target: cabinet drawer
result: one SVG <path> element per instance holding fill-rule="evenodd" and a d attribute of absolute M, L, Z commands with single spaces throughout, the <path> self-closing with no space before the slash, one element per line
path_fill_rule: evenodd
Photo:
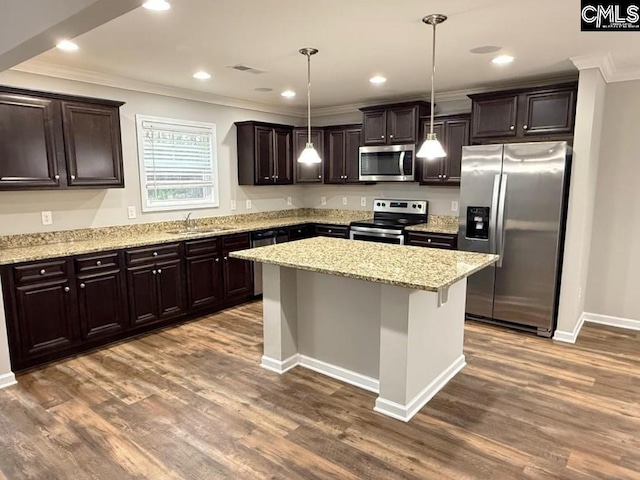
<path fill-rule="evenodd" d="M 56 279 L 61 279 L 67 277 L 67 262 L 64 260 L 59 260 L 57 261 L 52 261 L 33 263 L 26 265 L 21 265 L 13 267 L 15 282 L 19 285 L 31 283 L 38 283 Z"/>
<path fill-rule="evenodd" d="M 244 249 L 248 249 L 250 246 L 250 239 L 248 234 L 238 234 L 236 235 L 231 235 L 222 237 L 222 249 L 225 251 L 231 251 Z"/>
<path fill-rule="evenodd" d="M 447 234 L 434 234 L 430 233 L 426 234 L 420 233 L 408 233 L 408 245 L 426 247 L 434 248 L 453 249 L 457 249 L 457 235 Z"/>
<path fill-rule="evenodd" d="M 298 240 L 311 237 L 314 235 L 314 225 L 300 225 L 298 226 L 293 226 L 289 228 L 289 240 L 291 241 Z"/>
<path fill-rule="evenodd" d="M 340 238 L 348 238 L 348 227 L 344 226 L 326 225 L 315 225 L 315 233 L 320 236 L 326 236 Z"/>
<path fill-rule="evenodd" d="M 192 257 L 197 256 L 214 254 L 218 253 L 219 249 L 218 238 L 211 238 L 213 239 L 208 239 L 191 241 L 185 242 L 185 252 L 187 257 Z"/>
<path fill-rule="evenodd" d="M 142 264 L 155 261 L 179 258 L 180 254 L 180 244 L 167 244 L 151 247 L 147 247 L 128 250 L 125 253 L 126 262 L 127 266 Z"/>
<path fill-rule="evenodd" d="M 118 252 L 113 252 L 107 254 L 103 253 L 78 257 L 75 258 L 75 267 L 76 273 L 81 273 L 98 272 L 104 270 L 109 270 L 120 267 L 119 266 Z"/>

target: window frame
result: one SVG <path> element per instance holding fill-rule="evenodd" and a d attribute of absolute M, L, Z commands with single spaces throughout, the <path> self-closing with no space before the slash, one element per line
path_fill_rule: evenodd
<path fill-rule="evenodd" d="M 177 119 L 173 118 L 135 114 L 136 130 L 136 139 L 138 156 L 139 181 L 142 212 L 157 212 L 216 208 L 220 208 L 219 188 L 220 190 L 217 137 L 216 124 L 212 123 Z M 211 132 L 212 158 L 212 176 L 213 190 L 212 201 L 205 203 L 201 202 L 177 205 L 150 205 L 148 201 L 147 180 L 145 165 L 144 146 L 144 131 L 143 122 L 151 122 L 162 123 L 179 127 L 194 127 L 206 129 Z"/>

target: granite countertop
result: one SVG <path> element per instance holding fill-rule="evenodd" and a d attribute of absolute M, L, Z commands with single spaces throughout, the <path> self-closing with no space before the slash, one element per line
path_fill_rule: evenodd
<path fill-rule="evenodd" d="M 459 230 L 457 222 L 457 218 L 455 218 L 455 223 L 452 222 L 448 223 L 438 223 L 430 221 L 430 222 L 421 224 L 413 225 L 406 228 L 407 231 L 413 232 L 436 233 L 446 234 L 453 235 L 457 235 Z"/>
<path fill-rule="evenodd" d="M 99 235 L 95 238 L 39 245 L 0 249 L 0 265 L 11 264 L 60 257 L 142 246 L 169 243 L 227 235 L 311 223 L 338 225 L 349 225 L 353 219 L 336 216 L 298 216 L 296 217 L 286 217 L 245 222 L 232 224 L 207 225 L 202 228 L 210 228 L 217 227 L 221 230 L 184 235 L 168 233 L 164 231 L 130 232 L 117 235 Z M 362 219 L 370 219 L 365 212 Z"/>
<path fill-rule="evenodd" d="M 322 273 L 434 292 L 447 287 L 485 267 L 497 261 L 498 255 L 419 247 L 394 245 L 353 240 L 319 237 L 234 252 L 231 257 Z"/>

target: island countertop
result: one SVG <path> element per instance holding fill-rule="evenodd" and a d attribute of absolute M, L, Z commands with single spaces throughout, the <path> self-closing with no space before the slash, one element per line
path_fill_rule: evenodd
<path fill-rule="evenodd" d="M 354 240 L 320 237 L 316 237 L 297 241 L 238 251 L 231 253 L 231 257 L 281 266 L 415 289 L 436 292 L 453 284 L 498 260 L 498 255 L 419 247 L 383 244 Z"/>

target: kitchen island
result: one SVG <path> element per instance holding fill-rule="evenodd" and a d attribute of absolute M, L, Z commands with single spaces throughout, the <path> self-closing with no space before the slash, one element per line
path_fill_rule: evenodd
<path fill-rule="evenodd" d="M 466 364 L 463 350 L 466 277 L 495 262 L 499 257 L 494 255 L 328 238 L 312 238 L 304 240 L 235 252 L 230 256 L 263 263 L 264 307 L 264 351 L 261 366 L 278 373 L 283 373 L 298 365 L 317 371 L 378 394 L 374 410 L 399 420 L 408 421 Z"/>

